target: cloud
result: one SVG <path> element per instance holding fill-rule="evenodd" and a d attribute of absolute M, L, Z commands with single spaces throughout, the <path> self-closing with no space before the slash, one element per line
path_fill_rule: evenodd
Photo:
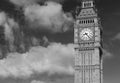
<path fill-rule="evenodd" d="M 4 12 L 0 12 L 0 25 L 2 25 L 6 22 L 7 18 L 7 16 Z"/>
<path fill-rule="evenodd" d="M 10 51 L 11 50 L 15 49 L 14 48 L 13 44 L 15 39 L 14 38 L 14 34 L 13 30 L 17 29 L 19 27 L 18 23 L 14 21 L 15 20 L 11 18 L 4 12 L 0 12 L 0 26 L 2 26 L 3 32 L 2 31 L 3 35 L 4 33 L 5 39 L 8 43 Z"/>
<path fill-rule="evenodd" d="M 30 82 L 32 83 L 47 83 L 42 81 L 33 80 L 33 81 Z"/>
<path fill-rule="evenodd" d="M 120 33 L 119 33 L 113 37 L 112 40 L 120 40 Z"/>
<path fill-rule="evenodd" d="M 60 3 L 66 0 L 10 0 L 10 2 L 11 2 L 17 6 L 26 6 L 34 4 L 40 2 L 38 3 L 43 3 L 47 1 L 58 2 Z"/>
<path fill-rule="evenodd" d="M 65 1 L 63 0 L 9 0 L 16 5 L 21 7 L 23 10 L 25 16 L 26 22 L 27 22 L 29 26 L 27 26 L 35 30 L 36 30 L 36 29 L 40 31 L 45 31 L 54 33 L 59 32 L 64 32 L 69 30 L 73 28 L 73 24 L 74 20 L 72 14 L 70 13 L 65 13 L 62 8 L 63 8 L 61 4 L 57 3 L 60 2 Z M 41 5 L 38 3 L 40 3 L 42 2 L 45 4 Z"/>
<path fill-rule="evenodd" d="M 19 6 L 24 6 L 32 4 L 37 2 L 38 0 L 10 0 L 10 2 L 11 2 L 16 5 Z M 39 1 L 43 1 L 41 0 L 39 0 Z"/>
<path fill-rule="evenodd" d="M 6 58 L 2 60 L 0 60 L 0 77 L 16 77 L 18 78 L 29 77 L 35 73 L 44 74 L 42 73 L 47 73 L 49 75 L 59 74 L 62 75 L 62 74 L 67 75 L 72 75 L 74 71 L 73 67 L 74 63 L 74 55 L 73 57 L 74 49 L 73 50 L 74 46 L 74 45 L 71 44 L 65 45 L 54 43 L 53 43 L 48 46 L 49 47 L 44 47 L 40 46 L 32 47 L 29 51 L 29 52 L 23 54 L 15 53 L 9 53 L 7 57 L 8 58 Z"/>
<path fill-rule="evenodd" d="M 106 59 L 113 57 L 113 56 L 114 55 L 105 49 L 103 49 L 103 58 Z"/>
<path fill-rule="evenodd" d="M 69 15 L 69 16 L 63 12 L 62 7 L 63 6 L 59 4 L 54 2 L 46 2 L 46 4 L 41 6 L 37 4 L 30 5 L 24 8 L 24 13 L 26 17 L 26 18 L 30 23 L 33 29 L 37 29 L 35 28 L 42 30 L 40 29 L 45 30 L 46 30 L 50 32 L 52 31 L 53 32 L 60 32 L 69 30 L 71 27 L 72 29 L 73 21 L 72 15 Z"/>

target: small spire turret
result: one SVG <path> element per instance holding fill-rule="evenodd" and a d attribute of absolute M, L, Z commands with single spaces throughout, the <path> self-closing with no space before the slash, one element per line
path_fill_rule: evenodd
<path fill-rule="evenodd" d="M 94 0 L 82 0 L 82 8 L 85 8 L 94 7 Z"/>

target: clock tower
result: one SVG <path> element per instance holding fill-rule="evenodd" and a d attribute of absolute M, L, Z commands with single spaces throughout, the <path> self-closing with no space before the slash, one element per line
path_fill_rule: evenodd
<path fill-rule="evenodd" d="M 82 0 L 82 3 L 80 13 L 79 11 L 77 16 L 76 14 L 76 20 L 74 26 L 74 35 L 75 51 L 75 76 L 74 83 L 103 83 L 103 74 L 102 57 L 102 29 L 100 21 L 100 18 L 98 16 L 97 11 L 95 7 L 94 2 L 93 0 Z"/>

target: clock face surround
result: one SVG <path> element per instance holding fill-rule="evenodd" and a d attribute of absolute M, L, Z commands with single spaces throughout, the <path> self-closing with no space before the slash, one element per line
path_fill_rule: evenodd
<path fill-rule="evenodd" d="M 87 41 L 93 38 L 93 30 L 88 28 L 83 28 L 85 29 L 82 29 L 79 35 L 81 39 L 85 41 L 86 39 Z"/>

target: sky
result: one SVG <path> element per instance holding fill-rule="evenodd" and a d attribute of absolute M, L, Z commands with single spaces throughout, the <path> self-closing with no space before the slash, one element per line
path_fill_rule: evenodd
<path fill-rule="evenodd" d="M 74 78 L 73 74 L 74 70 L 73 68 L 74 64 L 74 54 L 73 35 L 73 31 L 74 13 L 76 6 L 80 5 L 80 1 L 78 0 L 0 0 L 0 35 L 1 33 L 0 40 L 0 56 L 6 58 L 1 59 L 0 62 L 0 83 L 72 83 L 74 82 Z M 117 0 L 96 0 L 95 3 L 100 19 L 101 17 L 101 22 L 103 29 L 103 48 L 104 48 L 103 52 L 104 60 L 103 64 L 104 70 L 104 83 L 119 83 L 120 81 L 120 65 L 119 67 L 120 59 L 120 46 L 119 48 L 120 42 L 119 44 L 120 38 L 120 28 L 119 30 L 120 24 L 120 2 Z"/>

